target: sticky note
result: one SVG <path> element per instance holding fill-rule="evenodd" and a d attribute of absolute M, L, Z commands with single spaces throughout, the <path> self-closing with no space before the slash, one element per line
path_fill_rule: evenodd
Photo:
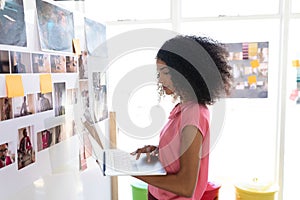
<path fill-rule="evenodd" d="M 43 94 L 47 93 L 52 92 L 52 83 L 51 74 L 41 74 L 40 77 L 40 92 Z"/>
<path fill-rule="evenodd" d="M 295 101 L 298 96 L 298 90 L 296 89 L 292 91 L 289 98 L 294 101 L 294 99 Z"/>
<path fill-rule="evenodd" d="M 249 43 L 248 45 L 248 49 L 249 55 L 250 57 L 255 56 L 257 55 L 258 51 L 258 43 Z"/>
<path fill-rule="evenodd" d="M 292 66 L 295 67 L 300 67 L 300 61 L 298 60 L 293 60 L 292 62 Z"/>
<path fill-rule="evenodd" d="M 252 76 L 248 76 L 248 81 L 249 85 L 253 84 L 257 82 L 256 76 L 254 75 Z"/>
<path fill-rule="evenodd" d="M 74 39 L 72 40 L 73 46 L 73 52 L 77 55 L 81 55 L 81 53 L 80 40 L 78 39 Z"/>
<path fill-rule="evenodd" d="M 260 65 L 258 60 L 252 60 L 250 63 L 250 64 L 252 68 L 256 68 L 260 66 L 258 65 Z"/>
<path fill-rule="evenodd" d="M 20 75 L 6 75 L 5 78 L 6 82 L 7 96 L 8 98 L 24 96 L 24 89 L 22 80 L 22 76 Z"/>

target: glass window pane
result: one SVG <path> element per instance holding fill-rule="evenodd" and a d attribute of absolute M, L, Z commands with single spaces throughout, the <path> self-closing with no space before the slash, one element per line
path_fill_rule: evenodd
<path fill-rule="evenodd" d="M 292 13 L 300 13 L 300 1 L 298 0 L 292 0 Z"/>
<path fill-rule="evenodd" d="M 165 1 L 158 0 L 154 0 L 150 1 L 146 0 L 132 0 L 128 1 L 108 0 L 110 1 L 104 0 L 85 0 L 85 13 L 88 15 L 94 14 L 99 19 L 106 21 L 130 20 L 135 20 L 158 19 L 170 19 L 170 0 L 163 0 Z"/>
<path fill-rule="evenodd" d="M 155 28 L 160 29 L 171 30 L 172 29 L 172 25 L 169 23 L 161 23 L 157 24 L 133 24 L 115 25 L 108 25 L 106 29 L 107 31 L 107 38 L 109 38 L 125 32 L 130 31 L 137 29 L 150 28 Z"/>
<path fill-rule="evenodd" d="M 225 15 L 228 16 L 242 16 L 246 15 L 269 14 L 273 14 L 278 13 L 279 7 L 279 0 L 253 0 L 249 1 L 233 0 L 212 0 L 208 1 L 204 0 L 182 0 L 182 17 L 213 17 Z"/>
<path fill-rule="evenodd" d="M 294 91 L 300 91 L 300 85 L 297 86 L 297 79 L 300 75 L 300 68 L 293 67 L 293 61 L 300 60 L 300 51 L 299 47 L 300 39 L 300 26 L 299 28 L 300 19 L 292 19 L 289 26 L 290 27 L 289 36 L 288 49 L 287 78 L 287 92 L 286 111 L 285 122 L 285 145 L 284 174 L 284 185 L 289 187 L 284 187 L 284 194 L 283 199 L 292 199 L 298 195 L 298 186 L 294 183 L 300 179 L 300 175 L 299 171 L 300 167 L 300 163 L 294 161 L 299 155 L 300 148 L 299 143 L 300 138 L 299 131 L 300 105 L 300 95 L 295 94 Z"/>
<path fill-rule="evenodd" d="M 210 180 L 219 180 L 222 184 L 222 189 L 220 192 L 220 197 L 226 199 L 234 199 L 235 197 L 231 189 L 233 184 L 250 181 L 256 177 L 260 180 L 274 181 L 275 179 L 276 144 L 277 124 L 276 114 L 277 107 L 278 73 L 279 37 L 279 20 L 256 20 L 238 21 L 220 21 L 198 22 L 183 23 L 181 27 L 185 34 L 192 34 L 209 36 L 224 43 L 255 42 L 269 42 L 269 57 L 268 80 L 268 98 L 262 99 L 247 99 L 238 98 L 226 99 L 226 118 L 221 133 L 214 133 L 213 130 L 211 134 L 222 134 L 211 152 L 210 165 Z M 214 120 L 212 115 L 212 122 Z"/>

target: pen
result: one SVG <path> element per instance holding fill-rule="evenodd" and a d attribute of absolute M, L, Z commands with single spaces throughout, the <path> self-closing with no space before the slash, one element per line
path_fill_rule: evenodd
<path fill-rule="evenodd" d="M 104 152 L 103 150 L 103 174 L 105 177 L 106 163 L 105 150 Z"/>

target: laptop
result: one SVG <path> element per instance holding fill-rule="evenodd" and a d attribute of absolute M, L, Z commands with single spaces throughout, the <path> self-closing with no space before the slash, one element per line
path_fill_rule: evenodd
<path fill-rule="evenodd" d="M 125 176 L 129 175 L 136 176 L 159 175 L 166 175 L 166 171 L 159 160 L 158 157 L 154 156 L 151 158 L 151 162 L 147 162 L 147 156 L 143 153 L 137 161 L 135 156 L 129 154 L 131 153 L 123 151 L 119 149 L 107 149 L 103 148 L 102 143 L 101 146 L 87 130 L 88 134 L 88 138 L 92 148 L 92 153 L 95 158 L 97 163 L 100 167 L 104 176 Z"/>

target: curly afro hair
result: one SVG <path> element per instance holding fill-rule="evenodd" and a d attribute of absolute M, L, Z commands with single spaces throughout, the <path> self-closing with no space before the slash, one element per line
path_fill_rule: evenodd
<path fill-rule="evenodd" d="M 227 56 L 228 58 L 228 53 L 224 45 L 208 37 L 187 36 L 179 35 L 165 42 L 158 52 L 156 58 L 162 60 L 169 67 L 172 81 L 175 87 L 175 93 L 183 100 L 189 100 L 196 101 L 200 104 L 207 105 L 213 105 L 218 99 L 230 94 L 232 83 L 232 68 L 228 63 Z"/>

